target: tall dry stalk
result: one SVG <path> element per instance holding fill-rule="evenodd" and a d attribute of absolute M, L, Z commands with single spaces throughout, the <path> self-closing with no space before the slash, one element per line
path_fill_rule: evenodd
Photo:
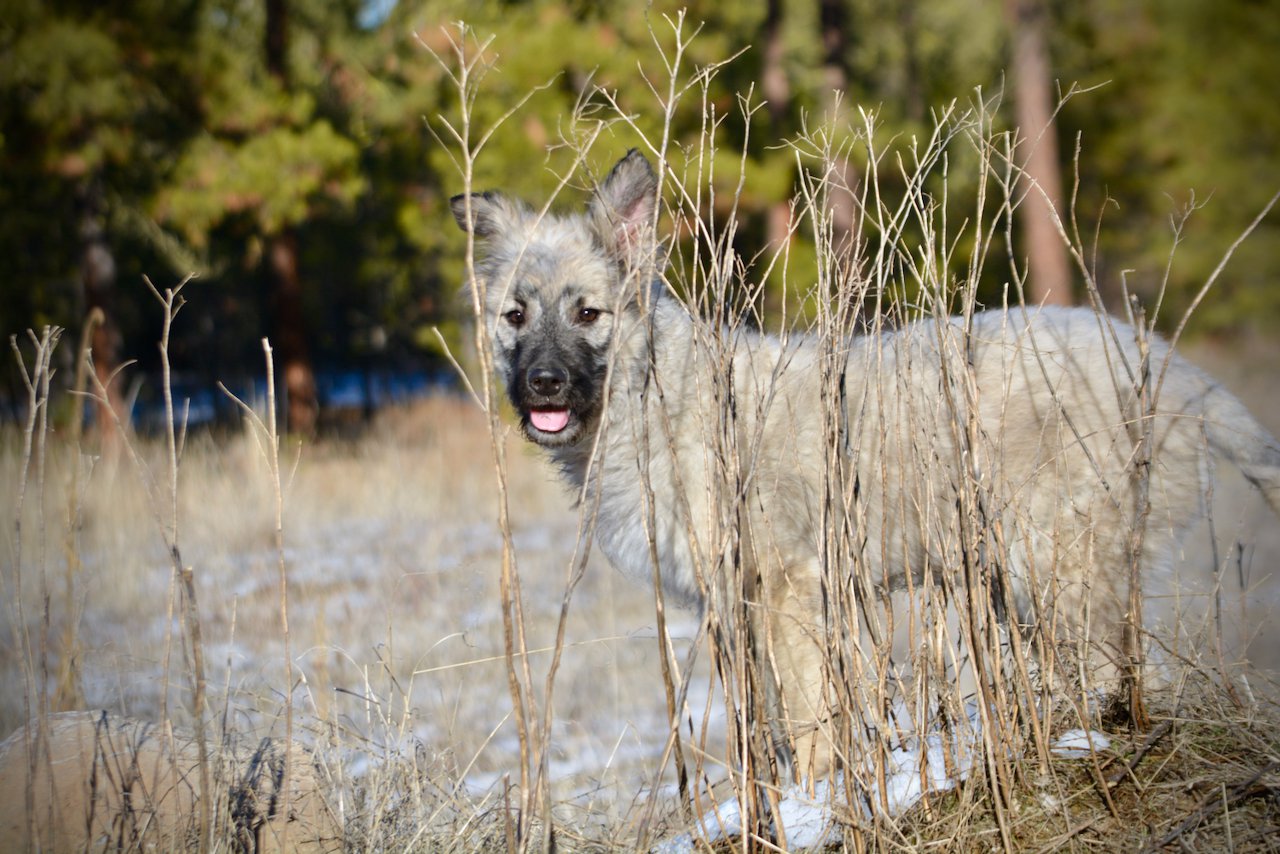
<path fill-rule="evenodd" d="M 524 851 L 539 843 L 544 848 L 551 848 L 554 828 L 549 780 L 547 776 L 551 700 L 550 689 L 554 676 L 554 664 L 546 679 L 545 715 L 540 714 L 529 654 L 521 579 L 511 533 L 504 438 L 506 431 L 500 419 L 499 392 L 494 388 L 492 354 L 487 326 L 482 320 L 486 284 L 476 277 L 474 235 L 468 231 L 464 278 L 470 295 L 474 323 L 474 343 L 480 378 L 466 381 L 487 417 L 498 502 L 498 526 L 502 543 L 499 585 L 508 690 L 512 701 L 520 753 L 518 809 L 508 811 L 508 848 Z M 474 187 L 474 163 L 496 131 L 537 89 L 532 90 L 488 127 L 475 126 L 475 104 L 493 61 L 487 52 L 490 41 L 480 40 L 464 24 L 445 30 L 450 51 L 443 57 L 423 42 L 423 46 L 447 76 L 460 99 L 455 116 L 436 116 L 447 138 L 442 140 L 459 176 L 470 218 L 470 197 Z M 561 613 L 567 609 L 575 578 L 579 577 L 585 553 L 576 558 Z M 556 651 L 563 644 L 563 616 Z M 542 818 L 540 827 L 534 825 L 534 818 Z"/>
<path fill-rule="evenodd" d="M 279 435 L 273 353 L 269 339 L 263 338 L 262 343 L 267 394 L 265 420 L 250 406 L 219 383 L 219 388 L 239 406 L 246 419 L 260 454 L 267 468 L 273 496 L 274 518 L 273 534 L 277 571 L 280 628 L 283 652 L 285 746 L 293 744 L 294 707 L 293 700 L 295 681 L 289 626 L 288 589 L 288 568 L 285 549 L 284 518 L 286 484 L 281 472 L 280 449 L 281 439 Z M 283 754 L 281 779 L 291 781 L 292 749 L 286 749 Z M 292 784 L 285 784 L 281 796 L 280 813 L 288 817 Z M 288 850 L 289 823 L 284 822 L 277 841 L 282 850 Z"/>
<path fill-rule="evenodd" d="M 594 96 L 631 129 L 657 163 L 659 196 L 672 192 L 675 198 L 666 212 L 677 229 L 688 226 L 699 249 L 678 263 L 700 279 L 685 294 L 708 317 L 729 317 L 729 297 L 733 271 L 724 266 L 732 230 L 718 231 L 715 221 L 714 162 L 718 151 L 712 134 L 703 135 L 686 156 L 683 175 L 670 171 L 676 119 L 692 100 L 713 127 L 721 121 L 710 104 L 710 83 L 729 59 L 703 67 L 690 63 L 686 54 L 702 28 L 690 25 L 682 10 L 650 31 L 666 78 L 648 80 L 661 129 L 656 139 L 646 136 L 635 123 L 635 115 L 608 90 L 598 90 Z M 686 747 L 681 727 L 696 729 L 689 704 L 690 677 L 702 642 L 725 652 L 726 658 L 713 657 L 717 664 L 733 659 L 733 673 L 748 673 L 747 646 L 741 642 L 741 614 L 729 607 L 725 592 L 737 583 L 733 573 L 717 574 L 718 561 L 727 558 L 732 564 L 737 526 L 720 524 L 733 507 L 723 506 L 710 531 L 685 531 L 691 542 L 706 537 L 713 556 L 709 565 L 704 552 L 694 551 L 706 595 L 718 596 L 725 607 L 710 611 L 682 663 L 670 635 L 656 542 L 658 498 L 652 483 L 643 477 L 641 514 L 647 535 L 661 679 L 666 700 L 668 736 L 650 788 L 656 789 L 669 762 L 674 768 L 681 811 L 686 818 L 703 816 L 690 788 L 690 779 L 706 781 L 706 728 Z M 669 419 L 654 425 L 647 420 L 630 428 L 638 432 L 639 469 L 648 472 L 657 446 L 669 450 L 676 439 Z M 622 296 L 635 300 L 647 313 L 653 295 L 646 284 L 663 273 L 656 244 L 656 254 L 639 262 L 648 267 L 634 274 L 640 292 Z M 718 398 L 728 403 L 721 380 L 731 375 L 721 363 L 707 380 L 716 385 Z M 639 828 L 641 840 L 647 837 L 657 803 L 651 798 Z M 732 755 L 749 761 L 750 739 L 738 738 Z M 745 714 L 729 716 L 737 734 L 748 731 Z M 648 227 L 657 236 L 664 211 L 658 204 Z M 594 506 L 584 503 L 581 524 L 594 524 Z M 688 519 L 688 498 L 682 486 L 677 489 L 682 511 Z M 750 698 L 734 695 L 740 701 L 727 704 L 730 709 L 744 710 Z M 722 680 L 726 693 L 733 684 L 745 690 L 744 684 L 730 677 Z M 727 421 L 720 425 L 720 439 L 732 441 Z M 656 333 L 650 316 L 646 331 L 651 347 Z M 703 702 L 703 719 L 715 700 L 709 695 Z M 609 371 L 614 370 L 616 347 L 609 352 Z M 607 424 L 596 438 L 596 450 L 606 436 Z M 714 337 L 724 331 L 714 324 L 707 328 Z M 653 392 L 661 399 L 664 390 L 657 384 Z M 711 584 L 713 577 L 722 580 L 724 585 Z M 593 465 L 600 464 L 593 449 Z M 716 617 L 729 616 L 726 623 Z"/>
<path fill-rule="evenodd" d="M 29 330 L 28 339 L 32 347 L 30 367 L 24 357 L 16 335 L 9 339 L 26 391 L 26 417 L 23 423 L 21 461 L 14 520 L 14 551 L 10 573 L 3 577 L 6 600 L 14 612 L 10 617 L 14 635 L 14 647 L 19 651 L 23 681 L 23 711 L 28 718 L 37 720 L 37 726 L 26 728 L 23 745 L 28 785 L 24 787 L 26 804 L 27 839 L 36 839 L 35 793 L 30 781 L 35 779 L 38 763 L 48 761 L 44 716 L 48 709 L 48 654 L 45 643 L 49 613 L 45 573 L 40 571 L 38 585 L 43 606 L 42 629 L 34 647 L 26 618 L 25 603 L 23 518 L 28 502 L 28 489 L 34 476 L 38 505 L 37 518 L 42 530 L 44 525 L 46 442 L 49 425 L 48 416 L 51 382 L 53 376 L 52 357 L 63 330 L 57 327 L 45 327 L 39 335 Z M 41 529 L 37 540 L 37 564 L 44 567 L 44 535 Z"/>
<path fill-rule="evenodd" d="M 204 642 L 193 567 L 184 563 L 181 550 L 178 499 L 180 464 L 186 440 L 186 416 L 176 416 L 172 391 L 169 350 L 173 324 L 185 301 L 180 293 L 193 277 L 188 276 L 172 288 L 161 291 L 144 277 L 144 282 L 162 308 L 162 329 L 158 347 L 161 355 L 162 391 L 165 404 L 164 449 L 164 469 L 159 479 L 142 457 L 132 433 L 113 410 L 103 404 L 98 411 L 111 411 L 120 440 L 143 486 L 171 567 L 171 592 L 167 603 L 171 610 L 176 599 L 180 608 L 183 654 L 191 690 L 189 709 L 197 751 L 197 774 L 202 794 L 198 804 L 197 849 L 203 853 L 212 846 L 217 824 L 225 817 L 213 812 L 218 799 L 213 795 L 214 769 L 206 725 L 207 687 Z M 170 662 L 172 615 L 166 619 L 161 716 L 170 740 L 173 736 L 167 709 Z M 127 366 L 127 362 L 105 380 L 91 373 L 92 397 L 104 404 L 110 395 L 108 387 Z"/>
<path fill-rule="evenodd" d="M 83 431 L 85 394 L 87 387 L 87 374 L 92 365 L 85 360 L 95 331 L 104 321 L 105 316 L 100 308 L 94 307 L 85 319 L 75 361 L 76 367 L 72 390 L 72 412 L 68 433 L 68 442 L 72 454 L 66 490 L 66 518 L 68 522 L 64 544 L 65 569 L 64 574 L 63 607 L 66 616 L 61 646 L 56 707 L 62 710 L 78 709 L 83 705 L 83 691 L 80 661 L 83 652 L 78 633 L 80 623 L 75 596 L 82 568 L 76 533 L 79 527 L 83 460 L 81 443 Z"/>

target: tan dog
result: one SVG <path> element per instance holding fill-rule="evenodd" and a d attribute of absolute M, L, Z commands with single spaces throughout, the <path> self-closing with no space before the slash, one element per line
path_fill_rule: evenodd
<path fill-rule="evenodd" d="M 957 572 L 964 514 L 982 517 L 985 529 L 999 534 L 982 546 L 1023 628 L 1054 615 L 1065 641 L 1089 640 L 1096 663 L 1123 660 L 1133 530 L 1141 514 L 1147 523 L 1139 554 L 1148 596 L 1176 587 L 1175 562 L 1181 543 L 1201 514 L 1211 452 L 1236 463 L 1280 513 L 1280 446 L 1232 395 L 1178 356 L 1170 356 L 1153 412 L 1135 391 L 1142 362 L 1135 330 L 1080 308 L 977 313 L 971 321 L 921 321 L 884 335 L 831 343 L 731 332 L 718 339 L 663 287 L 654 230 L 658 179 L 643 156 L 633 151 L 615 166 L 581 215 L 542 215 L 497 193 L 458 196 L 452 202 L 457 222 L 486 244 L 477 272 L 496 364 L 529 439 L 545 448 L 595 518 L 595 541 L 616 567 L 647 584 L 656 560 L 666 597 L 699 608 L 723 593 L 717 567 L 733 561 L 745 582 L 727 601 L 753 603 L 755 644 L 778 691 L 771 724 L 785 737 L 800 774 L 823 777 L 834 763 L 824 657 L 823 555 L 831 524 L 847 525 L 860 548 L 852 558 L 880 590 L 896 590 L 928 573 Z M 1149 341 L 1153 377 L 1167 357 L 1167 344 Z"/>

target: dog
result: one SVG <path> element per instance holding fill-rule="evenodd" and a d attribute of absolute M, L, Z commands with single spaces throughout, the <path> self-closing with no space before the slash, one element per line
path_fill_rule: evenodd
<path fill-rule="evenodd" d="M 1026 628 L 1053 617 L 1069 642 L 1088 640 L 1100 666 L 1125 662 L 1130 568 L 1137 560 L 1146 596 L 1177 587 L 1176 556 L 1203 509 L 1213 457 L 1234 462 L 1280 515 L 1280 446 L 1241 402 L 1159 340 L 1087 308 L 1019 307 L 908 323 L 895 331 L 825 342 L 799 335 L 777 338 L 696 318 L 664 283 L 663 249 L 657 235 L 658 178 L 644 155 L 632 150 L 599 184 L 581 214 L 541 213 L 499 192 L 458 195 L 450 201 L 456 222 L 484 246 L 474 269 L 495 365 L 528 440 L 544 449 L 594 519 L 594 541 L 615 567 L 645 584 L 658 579 L 665 599 L 695 608 L 748 603 L 756 655 L 774 687 L 769 712 L 791 775 L 822 779 L 838 766 L 824 646 L 831 582 L 824 580 L 831 524 L 848 525 L 858 561 L 878 590 L 898 590 L 970 559 L 959 528 L 974 518 L 999 535 L 984 541 L 1017 623 Z M 725 590 L 724 566 L 738 566 L 738 589 Z"/>

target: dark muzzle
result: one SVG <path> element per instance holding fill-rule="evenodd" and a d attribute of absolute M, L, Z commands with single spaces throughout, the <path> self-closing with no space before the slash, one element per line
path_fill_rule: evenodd
<path fill-rule="evenodd" d="M 531 396 L 548 401 L 561 396 L 570 380 L 567 370 L 557 368 L 533 367 L 526 374 L 526 384 Z"/>

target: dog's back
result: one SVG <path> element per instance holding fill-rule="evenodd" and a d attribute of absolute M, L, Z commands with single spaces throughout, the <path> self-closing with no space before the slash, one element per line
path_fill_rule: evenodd
<path fill-rule="evenodd" d="M 849 374 L 862 373 L 849 402 L 849 421 L 857 426 L 860 481 L 866 503 L 866 541 L 896 543 L 882 554 L 902 556 L 881 569 L 890 581 L 955 564 L 960 537 L 956 506 L 964 489 L 977 496 L 992 521 L 999 520 L 1000 547 L 1023 620 L 1029 624 L 1053 615 L 1060 625 L 1073 625 L 1115 653 L 1129 604 L 1128 570 L 1135 555 L 1142 566 L 1144 589 L 1157 598 L 1180 586 L 1175 571 L 1183 544 L 1203 513 L 1213 453 L 1233 461 L 1275 506 L 1280 490 L 1280 446 L 1233 395 L 1150 335 L 1145 363 L 1134 329 L 1088 309 L 1048 309 L 975 314 L 970 330 L 958 319 L 942 325 L 929 320 L 863 343 L 850 359 Z"/>

